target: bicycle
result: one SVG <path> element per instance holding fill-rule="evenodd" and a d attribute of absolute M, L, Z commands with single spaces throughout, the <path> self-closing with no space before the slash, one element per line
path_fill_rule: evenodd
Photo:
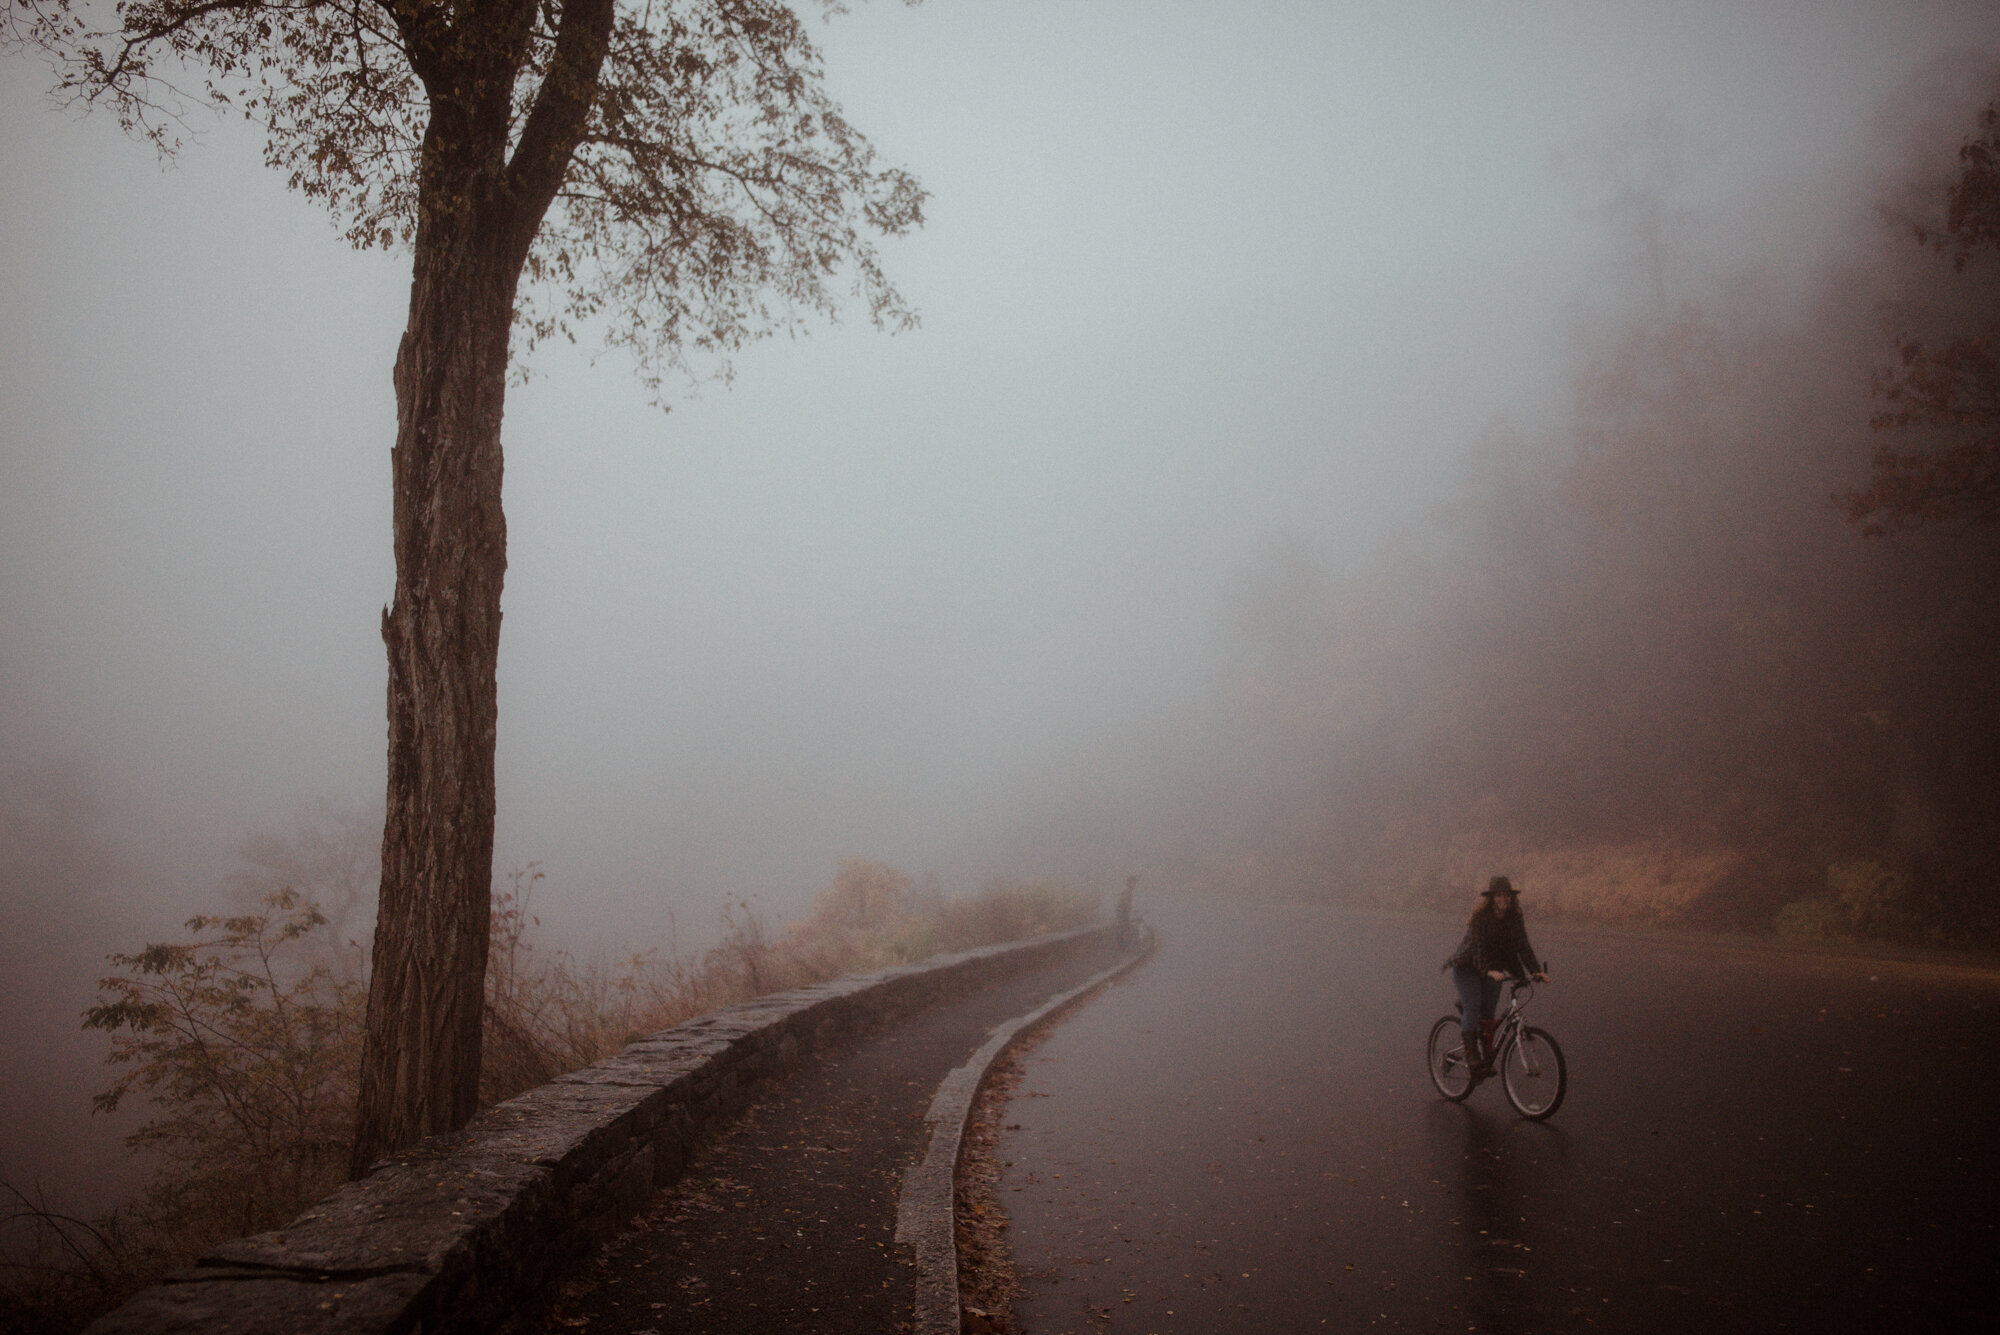
<path fill-rule="evenodd" d="M 1562 1103 L 1566 1090 L 1566 1065 L 1560 1047 L 1547 1031 L 1525 1023 L 1523 1011 L 1534 995 L 1534 984 L 1514 979 L 1507 1006 L 1493 1033 L 1497 1054 L 1495 1065 L 1508 1101 L 1522 1118 L 1541 1121 L 1552 1115 Z M 1433 1083 L 1444 1098 L 1456 1102 L 1465 1100 L 1484 1076 L 1475 1075 L 1465 1053 L 1461 1025 L 1462 1004 L 1455 1004 L 1455 1013 L 1440 1018 L 1431 1029 L 1427 1049 L 1428 1066 Z"/>

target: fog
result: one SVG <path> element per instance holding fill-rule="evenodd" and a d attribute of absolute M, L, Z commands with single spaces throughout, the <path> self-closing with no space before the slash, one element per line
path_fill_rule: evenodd
<path fill-rule="evenodd" d="M 1838 714 L 1867 691 L 1825 665 L 1962 556 L 1860 541 L 1825 499 L 1866 466 L 1869 370 L 1886 356 L 1885 309 L 1936 281 L 1881 207 L 1941 178 L 1993 84 L 2000 15 L 1989 3 L 972 4 L 868 5 L 822 29 L 832 89 L 856 124 L 933 192 L 925 228 L 884 255 L 923 327 L 891 339 L 850 324 L 760 346 L 660 411 L 620 356 L 544 348 L 510 397 L 496 875 L 539 862 L 543 921 L 578 948 L 699 937 L 733 895 L 782 920 L 858 853 L 964 889 L 1004 876 L 1422 902 L 1499 857 L 1549 869 L 1565 851 L 1701 872 L 1704 892 L 1736 875 L 1765 916 L 1815 857 L 1771 853 L 1798 815 L 1885 830 L 1876 774 L 1813 786 L 1816 717 L 1780 706 L 1820 689 Z M 262 167 L 252 134 L 214 120 L 167 171 L 109 121 L 49 109 L 44 68 L 21 55 L 0 60 L 0 402 L 0 898 L 10 939 L 1 1169 L 67 1187 L 117 1151 L 108 1126 L 81 1129 L 96 1051 L 74 1032 L 106 953 L 167 934 L 332 825 L 365 827 L 384 780 L 382 606 L 390 594 L 391 364 L 407 291 L 404 260 L 347 251 L 328 222 Z M 1770 754 L 1786 798 L 1760 819 L 1747 780 L 1720 815 L 1707 780 Z M 30 1093 L 18 1073 L 62 1054 L 67 1075 Z"/>

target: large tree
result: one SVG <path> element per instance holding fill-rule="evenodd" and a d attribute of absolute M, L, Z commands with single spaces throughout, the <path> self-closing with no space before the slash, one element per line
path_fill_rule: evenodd
<path fill-rule="evenodd" d="M 408 248 L 414 263 L 408 319 L 393 365 L 398 427 L 392 455 L 396 586 L 381 623 L 389 663 L 387 811 L 353 1171 L 424 1135 L 461 1126 L 475 1111 L 495 813 L 496 666 L 505 565 L 501 423 L 512 343 L 595 331 L 635 353 L 647 384 L 716 364 L 747 341 L 859 299 L 878 326 L 901 327 L 913 318 L 881 271 L 872 238 L 919 224 L 923 193 L 910 175 L 883 166 L 824 91 L 821 60 L 797 12 L 776 0 L 122 0 L 8 0 L 4 39 L 54 57 L 58 98 L 109 108 L 126 129 L 175 152 L 186 116 L 203 107 L 236 111 L 264 128 L 267 162 L 330 209 L 356 246 Z"/>

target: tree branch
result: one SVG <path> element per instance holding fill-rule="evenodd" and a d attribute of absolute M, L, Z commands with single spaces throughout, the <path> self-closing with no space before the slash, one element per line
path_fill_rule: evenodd
<path fill-rule="evenodd" d="M 582 140 L 598 90 L 599 75 L 609 47 L 615 12 L 615 0 L 565 0 L 553 57 L 507 169 L 509 192 L 515 203 L 517 244 L 524 254 L 566 174 L 575 149 Z"/>

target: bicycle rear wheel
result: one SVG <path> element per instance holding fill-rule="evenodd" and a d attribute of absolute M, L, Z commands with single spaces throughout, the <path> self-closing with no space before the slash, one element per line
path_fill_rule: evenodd
<path fill-rule="evenodd" d="M 1475 1083 L 1465 1056 L 1462 1034 L 1457 1016 L 1446 1016 L 1439 1019 L 1430 1032 L 1427 1050 L 1427 1059 L 1430 1075 L 1439 1093 L 1448 1100 L 1461 1101 L 1470 1093 Z"/>
<path fill-rule="evenodd" d="M 1560 1047 L 1545 1030 L 1525 1025 L 1508 1044 L 1501 1057 L 1502 1084 L 1509 1102 L 1522 1117 L 1541 1121 L 1553 1114 L 1562 1103 L 1566 1090 L 1566 1065 Z"/>

